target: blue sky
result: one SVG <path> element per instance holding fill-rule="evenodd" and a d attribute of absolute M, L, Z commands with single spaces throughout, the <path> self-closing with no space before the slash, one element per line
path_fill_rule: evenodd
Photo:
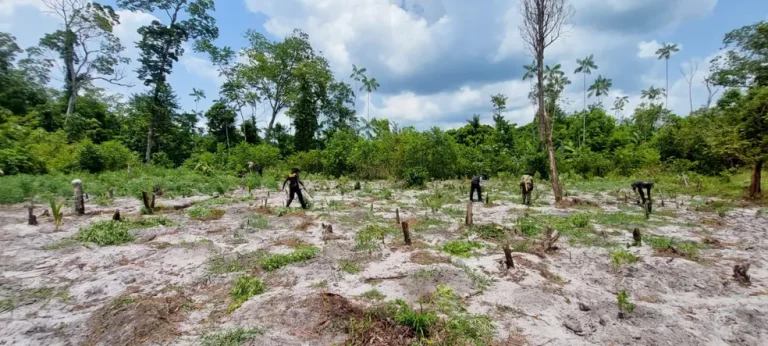
<path fill-rule="evenodd" d="M 371 116 L 385 117 L 402 125 L 413 125 L 423 129 L 434 125 L 448 128 L 460 126 L 475 113 L 481 114 L 483 121 L 490 124 L 490 94 L 503 93 L 510 97 L 506 118 L 521 125 L 532 120 L 534 112 L 526 97 L 531 85 L 521 80 L 523 64 L 532 62 L 519 36 L 518 1 L 510 0 L 217 0 L 215 16 L 221 33 L 217 44 L 240 48 L 244 44 L 243 33 L 248 29 L 255 29 L 278 41 L 297 27 L 308 33 L 313 46 L 328 58 L 337 78 L 348 81 L 352 63 L 368 68 L 368 75 L 377 79 L 382 86 L 372 97 Z M 688 86 L 680 71 L 698 63 L 692 89 L 694 107 L 705 103 L 707 92 L 701 81 L 709 71 L 709 59 L 717 54 L 724 34 L 730 30 L 768 18 L 768 0 L 570 0 L 576 11 L 570 30 L 546 51 L 547 64 L 561 63 L 573 82 L 566 90 L 562 105 L 572 111 L 582 107 L 582 75 L 572 75 L 576 59 L 593 54 L 600 69 L 587 76 L 587 85 L 599 74 L 613 80 L 613 87 L 604 103 L 609 109 L 615 96 L 626 95 L 630 97 L 629 113 L 640 101 L 640 92 L 652 85 L 664 88 L 664 62 L 657 60 L 653 53 L 661 42 L 678 43 L 682 48 L 669 62 L 669 107 L 679 114 L 687 114 L 689 109 Z M 57 28 L 56 18 L 46 14 L 41 0 L 0 0 L 0 30 L 12 33 L 23 47 L 34 46 L 42 35 Z M 204 90 L 208 97 L 199 106 L 205 110 L 216 97 L 221 80 L 205 57 L 189 50 L 176 66 L 170 80 L 185 109 L 193 110 L 196 104 L 189 95 L 193 87 Z M 119 11 L 123 23 L 114 30 L 128 48 L 125 53 L 134 60 L 131 69 L 135 69 L 137 54 L 134 43 L 138 38 L 136 28 L 164 15 Z M 132 88 L 106 86 L 110 91 L 127 95 L 143 90 L 141 82 Z M 259 120 L 266 121 L 267 110 L 262 107 L 253 110 Z M 361 92 L 357 108 L 361 115 L 368 111 Z M 282 114 L 277 121 L 288 121 Z"/>

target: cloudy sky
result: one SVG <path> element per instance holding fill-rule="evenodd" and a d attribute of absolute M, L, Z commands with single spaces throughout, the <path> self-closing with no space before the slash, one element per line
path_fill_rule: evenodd
<path fill-rule="evenodd" d="M 248 29 L 255 29 L 278 41 L 297 27 L 309 33 L 312 44 L 328 58 L 337 79 L 349 80 L 352 64 L 368 68 L 368 77 L 375 77 L 382 86 L 372 96 L 371 116 L 388 118 L 402 125 L 413 125 L 422 129 L 437 125 L 446 128 L 460 126 L 475 113 L 481 114 L 484 123 L 491 123 L 490 95 L 500 93 L 510 96 L 506 118 L 521 125 L 532 120 L 534 114 L 526 98 L 531 85 L 521 80 L 524 65 L 532 61 L 519 36 L 520 17 L 517 0 L 217 0 L 215 16 L 221 33 L 217 44 L 240 48 L 244 45 L 243 33 Z M 572 81 L 564 96 L 566 108 L 573 110 L 582 108 L 583 76 L 572 74 L 578 59 L 593 53 L 599 69 L 587 78 L 587 85 L 599 74 L 612 79 L 613 87 L 604 102 L 609 109 L 616 95 L 629 95 L 631 109 L 639 102 L 640 91 L 652 85 L 664 87 L 665 64 L 653 54 L 662 42 L 676 43 L 682 48 L 669 62 L 670 96 L 668 106 L 680 115 L 689 111 L 688 84 L 679 70 L 699 65 L 692 86 L 694 108 L 703 105 L 708 93 L 701 82 L 708 71 L 710 58 L 716 55 L 726 32 L 768 18 L 768 0 L 570 0 L 576 11 L 569 31 L 546 52 L 546 64 L 560 63 Z M 0 30 L 12 33 L 23 47 L 34 46 L 42 35 L 58 28 L 57 19 L 46 13 L 42 0 L 0 0 Z M 203 110 L 216 98 L 221 80 L 206 58 L 189 50 L 176 66 L 170 80 L 185 109 L 194 110 L 195 104 L 189 94 L 193 87 L 204 90 L 209 98 L 199 104 Z M 157 18 L 166 22 L 165 13 L 145 13 L 120 10 L 121 24 L 114 30 L 128 48 L 125 54 L 137 62 L 137 28 Z M 142 90 L 141 82 L 132 88 L 108 87 L 111 91 L 128 95 Z M 366 102 L 359 101 L 357 109 L 362 115 L 368 111 Z M 258 108 L 255 115 L 265 121 L 265 109 Z M 114 5 L 115 0 L 105 0 L 101 2 Z"/>

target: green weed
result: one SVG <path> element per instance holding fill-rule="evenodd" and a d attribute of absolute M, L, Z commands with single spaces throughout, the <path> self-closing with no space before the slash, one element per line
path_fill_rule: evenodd
<path fill-rule="evenodd" d="M 243 253 L 245 254 L 236 253 L 234 258 L 230 258 L 220 255 L 209 258 L 206 264 L 206 269 L 208 273 L 215 274 L 225 274 L 227 273 L 244 271 L 249 268 L 260 258 L 265 257 L 265 252 L 261 251 L 254 251 L 256 252 Z"/>
<path fill-rule="evenodd" d="M 698 243 L 687 241 L 681 241 L 677 239 L 668 237 L 657 237 L 649 236 L 642 239 L 655 250 L 662 253 L 677 255 L 693 260 L 697 260 L 699 251 L 703 247 Z"/>
<path fill-rule="evenodd" d="M 315 257 L 318 253 L 319 249 L 312 247 L 305 247 L 297 249 L 291 253 L 287 254 L 275 254 L 269 255 L 259 262 L 263 269 L 267 271 L 273 271 L 292 263 L 300 262 L 309 260 Z"/>
<path fill-rule="evenodd" d="M 204 221 L 215 220 L 221 219 L 225 213 L 225 210 L 219 209 L 213 208 L 213 209 L 202 206 L 196 206 L 192 208 L 186 213 L 191 219 Z"/>
<path fill-rule="evenodd" d="M 351 260 L 341 260 L 338 264 L 340 269 L 345 272 L 351 274 L 358 274 L 361 270 L 359 264 Z"/>
<path fill-rule="evenodd" d="M 0 300 L 0 313 L 14 310 L 15 308 L 14 302 L 10 299 L 2 299 L 4 300 Z"/>
<path fill-rule="evenodd" d="M 486 224 L 482 225 L 475 225 L 471 227 L 471 231 L 477 233 L 482 239 L 499 242 L 504 240 L 506 237 L 506 233 L 508 230 L 504 227 L 500 225 L 496 224 Z"/>
<path fill-rule="evenodd" d="M 386 296 L 377 290 L 376 289 L 372 289 L 361 294 L 361 297 L 371 300 L 382 300 L 386 298 Z"/>
<path fill-rule="evenodd" d="M 443 245 L 442 250 L 452 255 L 460 257 L 470 257 L 473 249 L 483 247 L 480 243 L 472 241 L 466 241 L 454 240 L 450 241 Z"/>
<path fill-rule="evenodd" d="M 256 214 L 248 217 L 245 222 L 246 227 L 258 229 L 267 229 L 269 226 L 269 220 L 266 216 L 258 214 Z"/>
<path fill-rule="evenodd" d="M 451 224 L 440 219 L 432 218 L 426 218 L 424 219 L 418 220 L 411 230 L 417 233 L 426 231 L 431 228 L 439 228 L 446 227 Z"/>
<path fill-rule="evenodd" d="M 200 346 L 239 346 L 244 345 L 249 341 L 263 334 L 263 330 L 255 328 L 235 328 L 215 333 L 209 334 L 202 337 L 200 341 Z"/>
<path fill-rule="evenodd" d="M 57 204 L 55 201 L 52 200 L 50 201 L 51 213 L 54 220 L 55 230 L 58 230 L 62 223 L 63 219 L 63 214 L 61 210 L 61 209 L 65 202 L 63 201 Z"/>
<path fill-rule="evenodd" d="M 486 276 L 477 270 L 470 267 L 464 263 L 458 261 L 453 264 L 462 269 L 466 275 L 467 275 L 476 287 L 482 291 L 488 288 L 492 284 L 492 279 Z"/>
<path fill-rule="evenodd" d="M 127 224 L 116 221 L 109 220 L 105 221 L 99 221 L 79 230 L 75 237 L 76 241 L 94 243 L 100 246 L 118 245 L 132 241 L 136 238 L 129 232 L 129 228 Z"/>
<path fill-rule="evenodd" d="M 398 299 L 391 304 L 394 310 L 394 320 L 399 324 L 407 326 L 413 330 L 419 338 L 424 338 L 429 336 L 429 329 L 439 320 L 435 312 L 429 310 L 423 311 L 415 311 L 405 301 Z"/>
<path fill-rule="evenodd" d="M 78 244 L 78 240 L 71 238 L 65 238 L 59 241 L 42 247 L 45 250 L 57 250 L 68 247 Z"/>
<path fill-rule="evenodd" d="M 630 264 L 634 263 L 638 261 L 638 257 L 624 249 L 620 249 L 611 251 L 610 256 L 612 265 L 617 269 L 621 267 L 624 264 Z"/>
<path fill-rule="evenodd" d="M 395 234 L 396 232 L 394 229 L 378 225 L 373 224 L 365 227 L 357 232 L 355 237 L 356 245 L 356 249 L 366 251 L 378 250 L 380 247 L 380 243 L 383 244 L 386 234 Z"/>
<path fill-rule="evenodd" d="M 629 314 L 633 312 L 635 308 L 635 305 L 629 301 L 629 295 L 626 290 L 621 290 L 617 295 L 617 304 L 619 312 L 619 316 L 623 318 L 627 314 Z"/>
<path fill-rule="evenodd" d="M 252 297 L 264 293 L 264 286 L 261 280 L 257 278 L 245 275 L 237 278 L 233 287 L 229 293 L 235 302 L 229 306 L 227 312 L 230 313 L 240 307 L 245 302 Z"/>

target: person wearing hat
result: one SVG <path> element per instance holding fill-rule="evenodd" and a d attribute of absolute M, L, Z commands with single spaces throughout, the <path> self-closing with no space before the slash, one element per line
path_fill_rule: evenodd
<path fill-rule="evenodd" d="M 283 184 L 282 189 L 284 191 L 286 183 L 290 182 L 289 187 L 289 198 L 287 202 L 287 207 L 291 207 L 290 206 L 296 194 L 303 209 L 307 209 L 307 206 L 305 202 L 301 191 L 300 186 L 306 188 L 303 183 L 299 178 L 298 174 L 300 169 L 296 168 L 293 168 Z"/>

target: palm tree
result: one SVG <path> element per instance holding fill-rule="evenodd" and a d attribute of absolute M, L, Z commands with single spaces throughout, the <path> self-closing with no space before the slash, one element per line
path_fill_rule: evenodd
<path fill-rule="evenodd" d="M 380 85 L 377 82 L 375 78 L 370 78 L 370 79 L 365 76 L 363 76 L 362 80 L 362 84 L 363 84 L 360 89 L 361 90 L 366 90 L 368 93 L 368 99 L 367 116 L 369 122 L 370 120 L 370 101 L 371 95 L 373 91 L 377 90 Z"/>
<path fill-rule="evenodd" d="M 628 96 L 617 96 L 615 99 L 614 103 L 614 107 L 615 108 L 611 109 L 615 111 L 615 115 L 617 118 L 620 111 L 623 115 L 624 106 L 628 103 Z"/>
<path fill-rule="evenodd" d="M 584 113 L 583 124 L 583 140 L 585 140 L 586 134 L 586 108 L 587 96 L 586 75 L 591 74 L 592 69 L 597 70 L 598 68 L 594 61 L 592 53 L 591 55 L 582 60 L 583 59 L 577 59 L 577 64 L 580 66 L 573 73 L 582 73 L 583 75 L 584 105 L 583 109 Z"/>
<path fill-rule="evenodd" d="M 355 81 L 355 90 L 358 90 L 358 83 L 365 79 L 366 78 L 365 73 L 368 70 L 365 68 L 360 68 L 359 70 L 355 64 L 353 64 L 353 71 L 351 75 L 350 76 L 351 79 Z M 354 101 L 356 105 L 356 100 L 357 96 L 358 95 L 354 94 L 355 101 Z"/>
<path fill-rule="evenodd" d="M 523 67 L 526 71 L 523 76 L 523 81 L 528 80 L 530 80 L 531 90 L 532 91 L 529 93 L 529 97 L 532 101 L 536 98 L 532 97 L 534 92 L 534 80 L 536 77 L 537 70 L 536 61 L 533 61 L 531 64 L 527 65 L 523 65 Z"/>
<path fill-rule="evenodd" d="M 557 64 L 552 67 L 546 65 L 544 75 L 546 83 L 545 92 L 549 99 L 552 106 L 551 114 L 555 112 L 556 103 L 566 86 L 571 84 L 571 81 L 566 77 L 564 72 L 561 69 L 561 64 Z"/>
<path fill-rule="evenodd" d="M 666 90 L 670 89 L 669 88 L 668 81 L 668 62 L 672 54 L 679 51 L 678 44 L 670 44 L 664 43 L 661 48 L 659 48 L 656 52 L 658 59 L 665 59 L 666 63 Z M 665 108 L 668 108 L 668 95 L 665 94 Z"/>
<path fill-rule="evenodd" d="M 204 91 L 199 89 L 193 88 L 192 93 L 189 94 L 189 96 L 194 97 L 196 106 L 196 112 L 197 114 L 198 110 L 199 101 L 206 98 Z"/>
<path fill-rule="evenodd" d="M 604 78 L 599 74 L 594 83 L 588 89 L 590 97 L 594 96 L 598 98 L 598 102 L 602 102 L 601 97 L 607 95 L 608 91 L 612 86 L 612 80 Z"/>
<path fill-rule="evenodd" d="M 657 88 L 653 86 L 652 85 L 649 89 L 641 91 L 641 98 L 646 99 L 647 99 L 652 103 L 659 98 L 666 95 L 665 89 L 661 88 Z"/>

